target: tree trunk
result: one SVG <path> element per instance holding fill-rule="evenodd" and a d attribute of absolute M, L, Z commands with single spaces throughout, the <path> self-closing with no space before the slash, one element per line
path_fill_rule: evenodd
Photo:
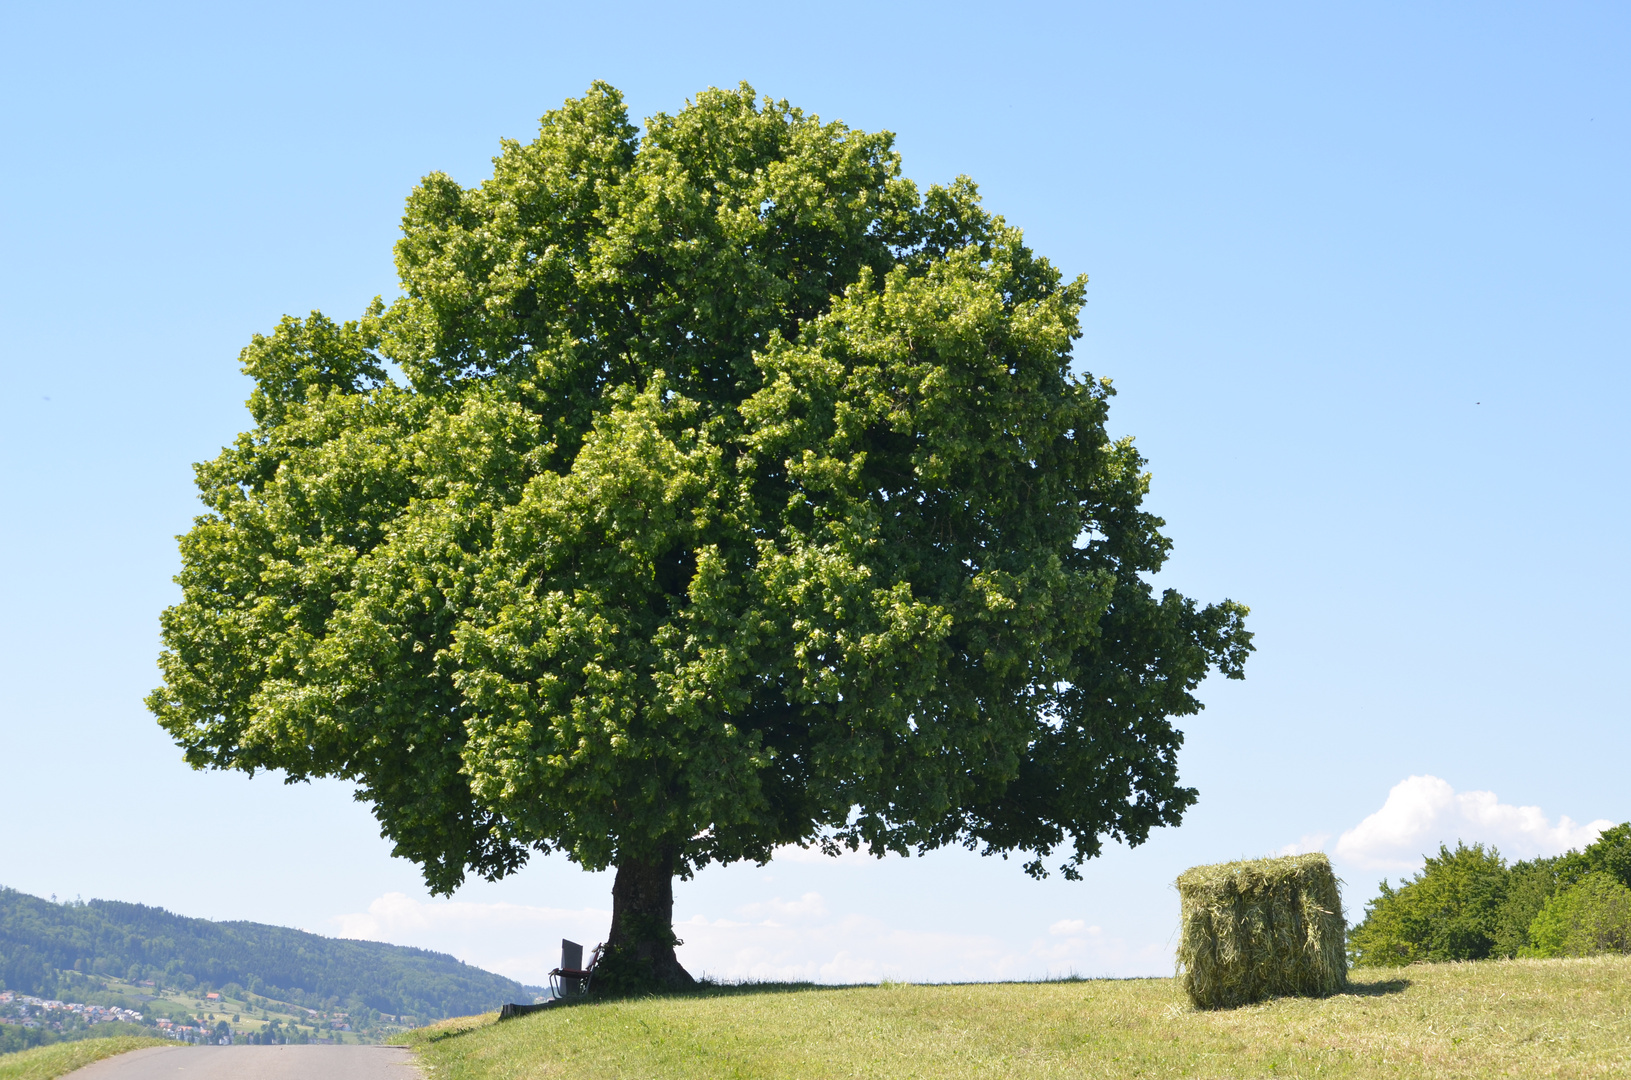
<path fill-rule="evenodd" d="M 679 962 L 675 953 L 676 939 L 672 931 L 674 858 L 670 853 L 648 860 L 626 857 L 617 868 L 613 886 L 613 913 L 606 951 L 621 958 L 618 967 L 626 969 L 631 961 L 661 988 L 680 988 L 694 986 L 695 981 Z"/>

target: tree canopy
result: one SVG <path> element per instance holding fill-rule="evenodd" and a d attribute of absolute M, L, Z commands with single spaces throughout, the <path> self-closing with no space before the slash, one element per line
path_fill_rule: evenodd
<path fill-rule="evenodd" d="M 554 849 L 589 868 L 643 866 L 663 882 L 713 862 L 768 859 L 780 844 L 906 852 L 956 843 L 994 853 L 1023 852 L 1029 873 L 1074 875 L 1108 836 L 1136 845 L 1195 801 L 1177 775 L 1178 718 L 1201 708 L 1192 693 L 1211 668 L 1238 678 L 1251 643 L 1238 603 L 1198 603 L 1150 584 L 1171 546 L 1142 504 L 1149 478 L 1132 441 L 1107 436 L 1110 383 L 1072 370 L 1086 279 L 1066 280 L 962 180 L 922 191 L 904 176 L 889 133 L 863 133 L 740 90 L 709 92 L 636 130 L 617 91 L 601 83 L 544 117 L 534 142 L 504 142 L 490 179 L 470 188 L 433 173 L 410 194 L 395 255 L 403 295 L 350 322 L 289 318 L 243 350 L 254 427 L 196 473 L 206 512 L 182 540 L 181 601 L 163 614 L 162 685 L 148 703 L 193 766 L 353 779 L 394 845 L 443 893 L 472 872 L 495 879 Z"/>
<path fill-rule="evenodd" d="M 1605 829 L 1591 844 L 1559 856 L 1534 858 L 1508 865 L 1496 849 L 1458 842 L 1454 851 L 1441 844 L 1438 856 L 1424 856 L 1424 869 L 1396 889 L 1381 881 L 1378 896 L 1368 903 L 1365 918 L 1349 932 L 1349 953 L 1356 965 L 1397 966 L 1419 961 L 1461 961 L 1499 957 L 1580 955 L 1594 951 L 1627 951 L 1631 944 L 1631 822 Z"/>
<path fill-rule="evenodd" d="M 1509 869 L 1497 850 L 1480 844 L 1466 845 L 1459 841 L 1453 851 L 1441 843 L 1438 855 L 1424 856 L 1424 869 L 1395 890 L 1385 880 L 1379 884 L 1380 895 L 1368 903 L 1365 918 L 1349 932 L 1349 950 L 1356 964 L 1370 966 L 1399 966 L 1419 961 L 1477 960 L 1495 955 L 1502 911 L 1509 885 Z"/>

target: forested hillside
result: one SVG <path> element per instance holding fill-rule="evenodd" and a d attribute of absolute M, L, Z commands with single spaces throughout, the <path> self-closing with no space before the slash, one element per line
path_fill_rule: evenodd
<path fill-rule="evenodd" d="M 0 887 L 0 988 L 48 998 L 77 981 L 72 973 L 110 976 L 191 990 L 231 989 L 317 1008 L 348 1005 L 424 1020 L 481 1012 L 510 1001 L 529 1002 L 533 993 L 513 980 L 467 965 L 449 955 L 382 943 L 328 938 L 298 930 L 248 922 L 219 922 L 179 916 L 160 908 L 112 901 L 57 903 Z"/>

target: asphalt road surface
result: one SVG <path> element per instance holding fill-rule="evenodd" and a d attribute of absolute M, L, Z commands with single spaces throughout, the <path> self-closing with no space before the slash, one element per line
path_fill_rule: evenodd
<path fill-rule="evenodd" d="M 396 1047 L 360 1045 L 290 1045 L 286 1046 L 249 1046 L 157 1047 L 138 1050 L 97 1062 L 69 1074 L 75 1080 L 423 1080 L 409 1050 Z"/>

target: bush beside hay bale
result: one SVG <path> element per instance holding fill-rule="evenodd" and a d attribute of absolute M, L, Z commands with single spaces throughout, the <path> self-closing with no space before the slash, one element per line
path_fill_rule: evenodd
<path fill-rule="evenodd" d="M 1180 983 L 1193 1004 L 1202 1008 L 1232 1007 L 1279 995 L 1323 996 L 1346 988 L 1345 923 L 1336 879 L 1326 855 L 1316 854 L 1235 862 L 1190 868 L 1176 880 L 1181 900 L 1182 936 L 1178 951 Z"/>

